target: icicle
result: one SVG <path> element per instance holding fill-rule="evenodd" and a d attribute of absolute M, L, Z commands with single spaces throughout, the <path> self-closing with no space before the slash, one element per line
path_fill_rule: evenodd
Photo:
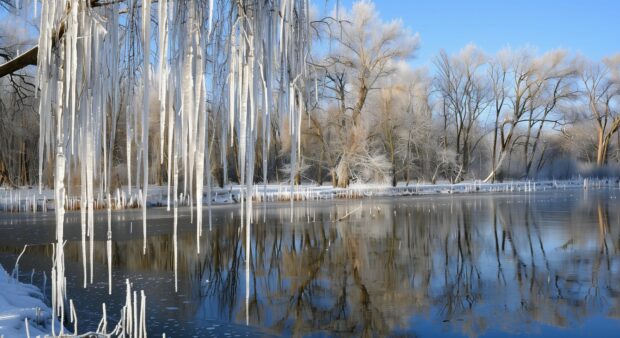
<path fill-rule="evenodd" d="M 129 332 L 130 336 L 131 336 L 134 331 L 133 330 L 133 324 L 135 321 L 133 320 L 134 316 L 134 311 L 135 305 L 133 301 L 132 303 L 132 296 L 131 298 L 132 293 L 131 286 L 128 279 L 126 281 L 126 303 L 125 307 L 126 327 L 125 332 Z"/>
<path fill-rule="evenodd" d="M 250 239 L 251 235 L 250 234 L 250 222 L 246 222 L 246 239 L 245 237 L 246 245 L 245 252 L 246 256 L 245 272 L 245 289 L 246 321 L 246 325 L 249 325 L 249 314 L 250 284 L 250 258 L 251 260 L 250 252 L 251 248 Z M 250 219 L 250 215 L 248 214 L 246 219 Z"/>
<path fill-rule="evenodd" d="M 235 31 L 234 33 L 235 28 L 233 26 L 233 31 L 231 37 L 231 51 L 230 56 L 231 60 L 229 79 L 230 86 L 229 89 L 229 118 L 230 128 L 229 132 L 231 139 L 231 145 L 232 147 L 234 134 L 235 116 L 236 85 L 235 83 L 236 77 L 235 73 L 236 71 L 237 55 L 235 47 L 236 38 Z M 223 159 L 223 162 L 226 162 L 226 159 Z"/>
<path fill-rule="evenodd" d="M 173 148 L 173 139 L 175 127 L 175 115 L 172 104 L 172 97 L 168 101 L 168 112 L 169 116 L 168 121 L 169 121 L 168 136 L 168 147 L 167 145 L 168 153 L 168 167 L 167 174 L 168 172 L 167 193 L 167 210 L 170 211 L 171 195 L 171 177 L 173 173 L 172 169 L 172 165 L 176 152 Z M 168 95 L 172 96 L 172 92 Z"/>
<path fill-rule="evenodd" d="M 70 26 L 71 32 L 70 36 L 72 36 L 70 49 L 71 53 L 71 68 L 70 75 L 71 85 L 70 89 L 71 109 L 71 153 L 74 154 L 75 135 L 74 130 L 75 126 L 76 92 L 77 84 L 76 86 L 77 68 L 78 70 L 77 61 L 77 49 L 78 27 L 78 3 L 74 2 L 71 7 L 71 22 Z"/>
<path fill-rule="evenodd" d="M 142 15 L 142 28 L 143 50 L 144 55 L 143 60 L 144 67 L 143 72 L 143 104 L 142 127 L 142 144 L 141 144 L 143 160 L 143 189 L 142 212 L 143 234 L 144 238 L 143 245 L 143 254 L 146 254 L 146 242 L 147 222 L 146 211 L 147 207 L 148 185 L 148 168 L 149 144 L 148 135 L 149 131 L 150 97 L 150 43 L 151 39 L 150 34 L 150 14 L 151 0 L 144 0 L 142 6 L 143 10 Z"/>
<path fill-rule="evenodd" d="M 89 240 L 90 266 L 90 283 L 93 284 L 94 272 L 93 264 L 94 256 L 94 209 L 93 164 L 93 154 L 94 150 L 93 148 L 92 131 L 89 125 L 89 120 L 87 122 L 86 149 L 87 149 L 85 161 L 86 169 L 86 182 L 87 204 L 87 233 Z"/>
<path fill-rule="evenodd" d="M 173 219 L 173 237 L 174 265 L 174 277 L 175 293 L 178 292 L 178 238 L 177 234 L 178 232 L 178 208 L 176 204 L 175 203 L 173 214 L 174 212 Z"/>
<path fill-rule="evenodd" d="M 64 154 L 64 147 L 63 112 L 62 97 L 63 99 L 63 72 L 61 67 L 58 72 L 57 93 L 56 125 L 57 123 L 56 138 L 56 161 L 54 178 L 55 180 L 54 186 L 56 209 L 56 248 L 54 258 L 54 263 L 53 274 L 54 272 L 53 287 L 55 290 L 55 303 L 54 311 L 59 315 L 64 316 L 65 283 L 64 274 L 64 221 L 65 189 L 64 184 L 66 160 Z M 64 49 L 61 48 L 59 52 L 59 64 L 62 65 L 64 58 Z M 60 329 L 60 335 L 64 330 L 62 325 Z"/>
<path fill-rule="evenodd" d="M 212 33 L 213 23 L 213 0 L 209 0 L 209 5 L 208 30 L 208 36 L 210 40 L 210 38 Z M 36 17 L 36 14 L 35 15 Z"/>
<path fill-rule="evenodd" d="M 127 184 L 128 190 L 128 194 L 131 195 L 131 186 L 132 188 L 131 179 L 131 164 L 132 158 L 131 153 L 132 133 L 131 122 L 130 124 L 131 119 L 130 118 L 131 114 L 129 113 L 130 109 L 129 105 L 127 105 L 126 122 L 126 156 L 127 178 L 128 182 Z"/>
<path fill-rule="evenodd" d="M 159 16 L 159 67 L 158 71 L 159 77 L 159 90 L 160 112 L 160 164 L 163 164 L 164 156 L 164 149 L 166 112 L 167 70 L 166 53 L 167 55 L 167 33 L 168 29 L 167 10 L 167 5 L 163 0 L 158 4 Z"/>
<path fill-rule="evenodd" d="M 268 181 L 267 172 L 268 174 L 268 144 L 267 140 L 268 126 L 270 122 L 269 90 L 267 84 L 265 77 L 265 73 L 263 69 L 263 63 L 261 63 L 261 71 L 260 71 L 262 83 L 262 88 L 264 96 L 263 106 L 263 110 L 264 114 L 262 121 L 262 129 L 263 133 L 262 138 L 262 155 L 263 161 L 262 165 L 263 169 L 263 180 L 264 190 L 266 193 L 266 188 Z"/>
<path fill-rule="evenodd" d="M 201 95 L 199 116 L 198 135 L 197 144 L 198 142 L 196 164 L 196 197 L 197 219 L 197 252 L 200 253 L 200 238 L 202 234 L 202 216 L 203 194 L 203 186 L 205 147 L 206 127 L 207 111 L 206 113 L 204 94 Z M 204 87 L 204 82 L 201 80 L 199 86 Z"/>
<path fill-rule="evenodd" d="M 158 1 L 158 66 L 151 66 L 151 0 L 131 0 L 127 6 L 112 2 L 107 6 L 90 7 L 77 0 L 51 0 L 41 2 L 37 85 L 40 105 L 39 173 L 41 178 L 46 161 L 54 161 L 56 216 L 57 227 L 53 276 L 53 301 L 56 314 L 63 308 L 64 292 L 63 229 L 65 203 L 69 209 L 80 203 L 84 283 L 87 278 L 86 236 L 90 242 L 90 280 L 93 281 L 94 231 L 94 208 L 103 205 L 104 193 L 108 194 L 108 214 L 112 207 L 110 193 L 117 117 L 123 110 L 126 115 L 126 149 L 127 191 L 118 192 L 117 206 L 134 202 L 142 207 L 144 253 L 146 249 L 146 216 L 149 176 L 149 130 L 152 81 L 158 79 L 160 159 L 162 165 L 166 142 L 168 159 L 168 209 L 173 204 L 176 216 L 179 200 L 179 170 L 183 176 L 183 200 L 192 207 L 196 204 L 197 247 L 200 248 L 204 178 L 206 174 L 208 203 L 211 204 L 211 146 L 219 140 L 224 183 L 228 184 L 227 148 L 236 147 L 240 183 L 244 185 L 240 192 L 246 230 L 247 260 L 251 259 L 251 228 L 254 169 L 258 136 L 262 136 L 263 182 L 266 190 L 272 119 L 288 119 L 291 141 L 291 184 L 290 197 L 294 196 L 294 179 L 300 164 L 300 130 L 305 96 L 312 94 L 305 86 L 305 59 L 308 48 L 308 0 L 292 0 L 215 2 L 211 0 L 196 5 L 196 1 Z M 138 334 L 144 323 L 137 317 L 138 303 L 128 291 L 129 300 L 123 320 L 132 327 L 127 333 Z M 121 96 L 120 51 L 126 51 L 129 78 Z M 82 187 L 79 201 L 72 197 L 68 177 L 79 176 Z M 108 283 L 111 288 L 111 232 L 109 222 L 106 246 L 108 258 Z M 137 27 L 119 35 L 119 8 L 129 8 L 122 27 Z M 219 132 L 209 136 L 209 119 L 211 112 L 218 123 Z M 131 189 L 135 183 L 140 198 L 137 202 Z M 60 24 L 66 28 L 60 40 L 57 34 Z"/>
<path fill-rule="evenodd" d="M 249 70 L 249 66 L 246 62 L 243 66 L 242 72 L 240 66 L 240 73 L 242 76 L 240 83 L 241 98 L 239 116 L 239 126 L 238 135 L 239 152 L 238 159 L 240 170 L 241 185 L 245 185 L 245 174 L 246 162 L 245 158 L 246 154 L 247 138 L 247 120 L 248 118 L 247 113 L 248 85 L 248 78 L 250 75 Z M 241 57 L 239 55 L 239 63 L 242 64 Z"/>
<path fill-rule="evenodd" d="M 73 300 L 71 299 L 69 300 L 70 308 L 70 322 L 73 323 L 74 323 L 74 327 L 73 331 L 76 335 L 78 331 L 78 321 L 77 316 L 73 302 Z"/>
<path fill-rule="evenodd" d="M 178 166 L 179 160 L 178 156 L 179 152 L 180 135 L 177 133 L 175 136 L 175 141 L 174 156 L 172 160 L 173 164 L 173 182 L 174 186 L 173 195 L 173 205 L 174 211 L 173 218 L 173 234 L 174 256 L 175 280 L 175 292 L 178 292 L 178 240 L 177 238 L 178 230 L 178 171 L 179 173 Z"/>
<path fill-rule="evenodd" d="M 87 267 L 86 244 L 87 222 L 87 218 L 86 214 L 87 210 L 86 206 L 88 197 L 87 196 L 87 184 L 81 184 L 80 214 L 81 226 L 81 239 L 82 251 L 83 273 L 83 287 L 86 288 L 87 286 Z M 79 146 L 82 158 L 86 159 L 86 152 L 88 151 L 84 143 Z M 86 178 L 86 165 L 81 165 L 80 177 Z"/>
<path fill-rule="evenodd" d="M 133 326 L 133 332 L 132 337 L 139 337 L 140 324 L 138 314 L 138 305 L 137 294 L 135 290 L 133 292 L 133 312 L 132 316 L 133 316 L 132 320 Z"/>
<path fill-rule="evenodd" d="M 146 338 L 146 297 L 144 291 L 141 291 L 141 298 L 140 319 L 140 333 L 139 337 L 142 338 Z"/>
<path fill-rule="evenodd" d="M 107 220 L 108 227 L 107 234 L 106 251 L 107 255 L 108 275 L 108 291 L 110 296 L 112 293 L 112 241 L 111 218 L 111 203 L 112 203 L 110 194 L 108 193 L 107 197 L 108 201 Z"/>
<path fill-rule="evenodd" d="M 105 303 L 102 303 L 102 318 L 97 328 L 96 333 L 105 335 L 107 332 L 107 314 L 106 307 Z"/>

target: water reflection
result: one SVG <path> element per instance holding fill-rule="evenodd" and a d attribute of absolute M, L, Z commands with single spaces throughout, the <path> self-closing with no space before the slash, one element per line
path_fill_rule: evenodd
<path fill-rule="evenodd" d="M 132 218 L 115 222 L 111 243 L 114 280 L 121 285 L 125 277 L 132 278 L 149 296 L 149 329 L 155 334 L 165 330 L 168 337 L 205 332 L 215 323 L 247 323 L 277 335 L 316 335 L 371 336 L 447 334 L 477 336 L 485 333 L 544 334 L 555 328 L 580 328 L 592 318 L 601 318 L 596 325 L 617 327 L 620 310 L 620 270 L 618 250 L 620 243 L 620 214 L 615 191 L 575 191 L 512 196 L 498 195 L 345 201 L 298 204 L 290 211 L 289 204 L 258 205 L 254 211 L 249 244 L 237 208 L 216 208 L 213 213 L 213 229 L 203 232 L 201 254 L 197 255 L 195 232 L 186 213 L 179 221 L 178 248 L 178 294 L 174 292 L 174 246 L 171 219 L 164 213 L 148 223 L 156 229 L 147 239 L 147 256 L 142 255 L 141 233 L 127 233 L 127 224 Z M 107 278 L 106 237 L 95 244 L 96 285 L 102 284 L 101 301 L 107 297 Z M 80 275 L 81 245 L 77 240 L 66 245 L 67 269 Z M 74 277 L 68 294 L 96 297 L 96 292 L 80 289 L 80 278 Z M 113 296 L 120 299 L 108 306 L 108 313 L 118 312 L 123 295 L 116 287 Z M 28 251 L 34 266 L 35 257 L 50 254 L 45 245 Z M 6 245 L 2 250 L 8 252 L 22 247 Z M 250 265 L 249 286 L 246 280 L 246 263 Z"/>

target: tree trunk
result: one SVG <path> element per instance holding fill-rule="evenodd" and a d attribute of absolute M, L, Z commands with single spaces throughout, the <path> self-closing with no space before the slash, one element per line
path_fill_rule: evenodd
<path fill-rule="evenodd" d="M 602 166 L 606 163 L 608 143 L 605 142 L 605 138 L 606 139 L 602 130 L 598 130 L 597 147 L 597 166 Z"/>
<path fill-rule="evenodd" d="M 30 159 L 28 156 L 27 149 L 28 151 L 28 146 L 26 142 L 25 141 L 23 145 L 24 147 L 24 155 L 23 160 L 24 168 L 23 175 L 22 180 L 23 178 L 23 184 L 28 185 L 32 184 L 31 183 L 30 174 Z"/>
<path fill-rule="evenodd" d="M 464 175 L 468 173 L 469 169 L 470 157 L 470 153 L 468 136 L 465 136 L 463 140 L 462 157 L 462 171 Z"/>
<path fill-rule="evenodd" d="M 543 116 L 543 119 L 537 131 L 532 148 L 532 151 L 531 156 L 528 157 L 528 161 L 526 167 L 526 174 L 530 175 L 530 173 L 534 176 L 536 175 L 540 168 L 540 166 L 536 166 L 536 171 L 532 173 L 531 173 L 531 169 L 533 164 L 536 157 L 536 153 L 538 148 L 539 142 L 541 138 L 544 125 L 544 122 L 547 116 L 546 112 Z M 541 162 L 543 158 L 544 157 L 541 157 Z M 540 165 L 540 160 L 539 163 Z"/>
<path fill-rule="evenodd" d="M 485 178 L 484 182 L 486 183 L 493 179 L 493 182 L 495 182 L 496 176 L 500 169 L 506 157 L 507 153 L 506 151 L 502 150 L 500 153 L 500 157 L 495 168 L 493 168 L 490 174 Z"/>
<path fill-rule="evenodd" d="M 408 165 L 405 172 L 405 176 L 406 186 L 409 186 L 410 176 L 409 167 Z"/>
<path fill-rule="evenodd" d="M 534 122 L 533 121 L 533 113 L 530 109 L 528 124 L 528 126 L 526 134 L 526 138 L 524 144 L 523 155 L 523 159 L 525 166 L 524 178 L 525 177 L 529 177 L 529 170 L 531 165 L 530 163 L 529 154 L 530 148 L 529 146 Z"/>
<path fill-rule="evenodd" d="M 611 135 L 608 134 L 603 140 L 602 144 L 601 149 L 598 153 L 597 160 L 597 165 L 599 166 L 603 166 L 607 164 L 608 160 L 608 154 L 609 148 L 611 141 Z"/>
<path fill-rule="evenodd" d="M 236 179 L 236 180 L 239 184 L 241 183 L 240 164 L 238 160 L 239 158 L 238 150 L 238 146 L 236 136 L 233 140 L 233 151 L 232 158 L 234 166 L 234 171 Z"/>
<path fill-rule="evenodd" d="M 354 107 L 352 115 L 353 123 L 356 126 L 358 126 L 360 122 L 359 120 L 361 115 L 362 110 L 364 106 L 368 93 L 369 89 L 363 83 L 363 81 L 359 91 L 359 96 L 355 106 Z"/>
<path fill-rule="evenodd" d="M 8 171 L 4 162 L 1 158 L 0 160 L 0 186 L 8 185 L 9 186 L 14 187 L 14 185 L 11 180 Z"/>
<path fill-rule="evenodd" d="M 492 169 L 491 171 L 492 175 L 490 178 L 492 183 L 494 183 L 496 179 L 496 175 L 497 149 L 498 138 L 499 118 L 499 111 L 496 111 L 495 122 L 494 136 L 493 140 L 492 157 Z"/>
<path fill-rule="evenodd" d="M 345 188 L 348 187 L 349 183 L 349 179 L 348 175 L 340 175 L 339 174 L 338 179 L 337 187 L 341 188 Z"/>
<path fill-rule="evenodd" d="M 341 188 L 345 188 L 348 187 L 349 183 L 349 169 L 347 161 L 343 156 L 337 168 L 337 187 Z"/>
<path fill-rule="evenodd" d="M 324 158 L 324 153 L 325 152 L 321 151 L 320 159 L 318 163 L 317 164 L 317 182 L 318 186 L 322 186 L 323 184 L 322 169 L 322 165 Z"/>
<path fill-rule="evenodd" d="M 397 183 L 396 166 L 396 160 L 395 153 L 394 144 L 393 140 L 390 140 L 390 152 L 392 172 L 392 186 L 396 188 Z"/>
<path fill-rule="evenodd" d="M 396 172 L 395 165 L 394 163 L 392 166 L 392 186 L 395 187 L 397 186 Z"/>

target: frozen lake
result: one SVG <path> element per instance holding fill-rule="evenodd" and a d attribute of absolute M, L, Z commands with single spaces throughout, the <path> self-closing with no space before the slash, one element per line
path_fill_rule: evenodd
<path fill-rule="evenodd" d="M 147 326 L 150 336 L 184 337 L 201 336 L 399 336 L 484 337 L 522 335 L 577 337 L 609 335 L 620 328 L 620 189 L 587 190 L 574 189 L 554 192 L 435 196 L 295 203 L 292 210 L 289 203 L 256 204 L 248 258 L 245 234 L 238 205 L 214 206 L 210 230 L 206 213 L 200 255 L 188 207 L 179 210 L 178 255 L 178 290 L 175 294 L 172 212 L 157 208 L 148 210 L 147 255 L 143 255 L 141 210 L 112 211 L 113 294 L 109 297 L 106 253 L 107 211 L 95 213 L 94 283 L 83 289 L 80 213 L 67 213 L 65 231 L 68 296 L 76 303 L 80 332 L 95 330 L 101 318 L 101 303 L 106 302 L 109 322 L 116 322 L 125 299 L 125 279 L 132 281 L 135 290 L 144 290 L 147 298 Z M 0 261 L 10 272 L 25 243 L 30 245 L 20 262 L 20 281 L 30 281 L 34 268 L 33 283 L 50 293 L 49 275 L 55 230 L 54 212 L 31 214 L 0 214 Z M 49 278 L 45 285 L 43 273 Z"/>

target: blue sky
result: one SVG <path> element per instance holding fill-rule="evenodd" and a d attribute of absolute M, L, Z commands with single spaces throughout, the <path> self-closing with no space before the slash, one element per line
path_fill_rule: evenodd
<path fill-rule="evenodd" d="M 590 58 L 599 59 L 607 55 L 620 53 L 620 0 L 537 0 L 506 1 L 478 0 L 375 0 L 376 8 L 384 20 L 402 18 L 404 25 L 421 36 L 421 46 L 416 58 L 411 63 L 417 66 L 428 64 L 442 47 L 450 53 L 456 52 L 469 43 L 474 43 L 490 54 L 506 46 L 517 48 L 528 46 L 537 48 L 541 52 L 557 48 L 564 48 L 574 52 L 578 52 Z M 350 8 L 354 0 L 340 0 L 342 5 Z"/>

